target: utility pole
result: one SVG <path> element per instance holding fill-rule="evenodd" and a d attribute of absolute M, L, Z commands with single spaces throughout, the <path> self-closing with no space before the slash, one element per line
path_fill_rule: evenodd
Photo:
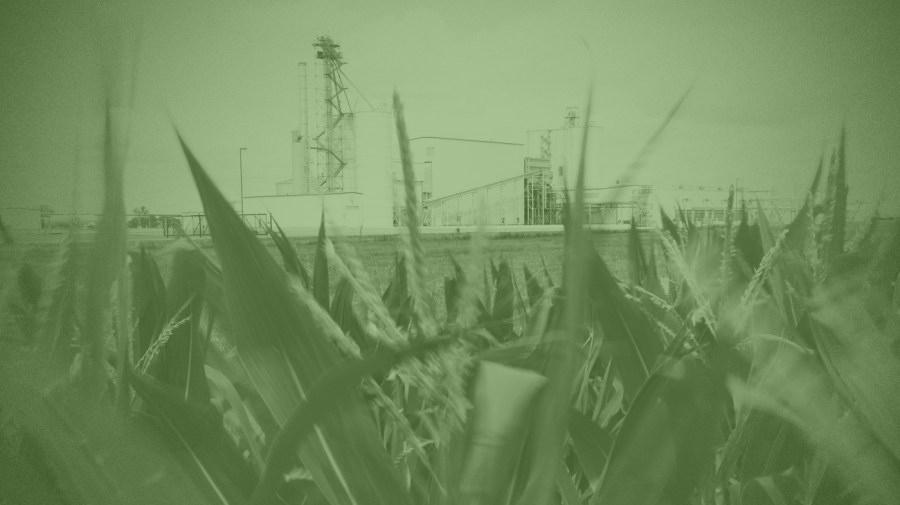
<path fill-rule="evenodd" d="M 239 159 L 240 181 L 240 198 L 241 218 L 243 222 L 244 216 L 244 206 L 243 187 L 242 164 L 242 158 L 243 152 L 248 149 L 242 146 L 239 150 Z"/>

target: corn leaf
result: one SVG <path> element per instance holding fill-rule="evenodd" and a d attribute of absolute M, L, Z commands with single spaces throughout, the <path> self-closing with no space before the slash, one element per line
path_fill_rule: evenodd
<path fill-rule="evenodd" d="M 875 437 L 864 418 L 859 417 L 857 408 L 848 412 L 846 403 L 835 400 L 835 385 L 819 359 L 805 352 L 800 352 L 792 347 L 769 343 L 761 344 L 755 349 L 756 371 L 747 384 L 733 378 L 728 383 L 738 405 L 761 410 L 785 420 L 800 429 L 813 446 L 820 450 L 829 467 L 840 480 L 835 487 L 825 479 L 817 494 L 828 496 L 844 493 L 853 496 L 852 503 L 889 503 L 900 494 L 900 464 L 889 448 Z"/>
<path fill-rule="evenodd" d="M 642 287 L 654 295 L 661 298 L 666 295 L 660 283 L 655 261 L 655 257 L 646 253 L 638 230 L 636 224 L 632 221 L 629 231 L 628 246 L 629 272 L 632 284 L 638 286 Z"/>
<path fill-rule="evenodd" d="M 491 261 L 495 289 L 490 320 L 485 326 L 499 341 L 506 341 L 513 333 L 514 298 L 512 274 L 508 262 L 502 260 L 496 268 Z"/>
<path fill-rule="evenodd" d="M 11 235 L 7 229 L 4 223 L 3 224 L 2 216 L 0 216 L 0 239 L 2 239 L 3 244 L 8 245 L 13 245 L 14 241 Z"/>
<path fill-rule="evenodd" d="M 243 504 L 250 495 L 257 477 L 253 468 L 242 456 L 224 429 L 222 417 L 208 402 L 202 403 L 190 398 L 186 400 L 183 392 L 157 381 L 151 377 L 137 373 L 130 376 L 130 382 L 140 397 L 149 405 L 164 427 L 163 431 L 169 435 L 174 451 L 187 453 L 186 466 L 197 465 L 194 472 L 197 482 L 206 481 L 216 495 L 223 497 L 228 504 Z"/>
<path fill-rule="evenodd" d="M 535 275 L 534 276 L 527 266 L 523 266 L 523 273 L 526 285 L 526 292 L 528 300 L 528 307 L 530 311 L 537 305 L 539 301 L 544 295 L 544 289 L 540 282 Z"/>
<path fill-rule="evenodd" d="M 302 281 L 304 288 L 310 289 L 310 282 L 309 275 L 299 258 L 295 249 L 291 244 L 289 240 L 276 220 L 272 219 L 276 228 L 271 228 L 267 231 L 281 254 L 285 269 L 289 273 L 298 276 Z"/>
<path fill-rule="evenodd" d="M 820 240 L 821 250 L 821 255 L 827 267 L 832 267 L 837 258 L 843 254 L 846 237 L 846 219 L 848 187 L 846 182 L 845 143 L 846 131 L 842 129 L 839 145 L 827 177 L 826 190 L 825 213 L 822 232 L 825 236 Z"/>
<path fill-rule="evenodd" d="M 565 448 L 568 417 L 577 375 L 582 366 L 583 359 L 578 350 L 586 339 L 585 317 L 587 301 L 586 275 L 589 244 L 583 226 L 583 214 L 585 167 L 588 129 L 584 129 L 579 166 L 576 181 L 574 204 L 568 213 L 565 226 L 566 244 L 563 284 L 564 303 L 554 304 L 557 312 L 545 321 L 546 325 L 529 328 L 528 332 L 535 334 L 538 345 L 528 367 L 546 377 L 548 381 L 537 397 L 520 463 L 513 486 L 512 501 L 520 505 L 544 505 L 551 502 L 556 485 L 556 480 Z M 586 110 L 586 120 L 590 118 L 592 98 L 589 94 Z"/>
<path fill-rule="evenodd" d="M 562 501 L 563 505 L 581 505 L 582 501 L 581 496 L 572 477 L 565 468 L 564 466 L 560 466 L 557 475 L 557 485 Z"/>
<path fill-rule="evenodd" d="M 602 474 L 610 454 L 613 440 L 605 430 L 583 413 L 573 409 L 570 413 L 568 425 L 568 431 L 574 451 L 577 456 L 584 474 L 593 490 L 598 488 L 602 478 Z"/>
<path fill-rule="evenodd" d="M 660 214 L 663 230 L 670 235 L 672 240 L 680 246 L 682 243 L 682 237 L 677 226 L 665 212 L 661 207 L 660 210 Z"/>
<path fill-rule="evenodd" d="M 138 251 L 129 253 L 131 257 L 132 297 L 133 310 L 137 320 L 134 347 L 134 355 L 141 356 L 146 352 L 152 343 L 160 334 L 167 320 L 166 307 L 166 286 L 155 260 L 142 244 Z"/>
<path fill-rule="evenodd" d="M 59 250 L 49 288 L 44 290 L 42 303 L 41 326 L 39 333 L 39 343 L 46 353 L 49 362 L 53 368 L 60 368 L 70 365 L 72 356 L 70 343 L 76 340 L 76 306 L 77 280 L 77 262 L 78 252 L 70 229 L 65 236 Z"/>
<path fill-rule="evenodd" d="M 140 505 L 181 505 L 224 504 L 204 484 L 191 479 L 173 452 L 159 450 L 166 445 L 155 429 L 128 417 L 104 402 L 89 404 L 72 388 L 66 386 L 50 388 L 49 384 L 58 383 L 58 376 L 35 375 L 42 367 L 27 356 L 8 354 L 0 365 L 0 405 L 3 409 L 4 431 L 0 436 L 0 455 L 8 449 L 21 457 L 21 465 L 15 460 L 3 459 L 4 466 L 0 476 L 0 498 L 11 503 L 43 505 L 47 503 L 114 505 L 125 503 Z M 5 445 L 17 439 L 22 441 L 18 447 Z M 12 481 L 17 476 L 23 480 Z"/>
<path fill-rule="evenodd" d="M 587 291 L 593 311 L 603 332 L 603 340 L 602 347 L 604 354 L 615 362 L 623 382 L 627 398 L 634 399 L 644 382 L 650 377 L 657 359 L 663 351 L 663 346 L 657 329 L 645 313 L 640 310 L 639 306 L 627 299 L 621 288 L 600 256 L 595 253 L 591 256 L 589 276 L 591 281 Z"/>
<path fill-rule="evenodd" d="M 648 381 L 632 405 L 616 438 L 600 486 L 591 503 L 598 505 L 676 503 L 686 503 L 697 486 L 700 476 L 713 465 L 715 434 L 724 403 L 724 392 L 721 382 L 708 367 L 695 358 L 689 357 L 671 361 Z"/>
<path fill-rule="evenodd" d="M 305 439 L 312 436 L 314 428 L 317 424 L 323 424 L 329 416 L 339 411 L 344 399 L 355 395 L 355 389 L 361 380 L 367 376 L 375 374 L 383 374 L 402 361 L 436 349 L 452 341 L 445 338 L 413 345 L 400 350 L 375 353 L 360 360 L 352 360 L 328 371 L 310 391 L 306 399 L 297 406 L 274 440 L 267 458 L 265 471 L 250 500 L 250 505 L 262 505 L 268 503 L 277 490 L 281 477 L 289 468 L 297 447 Z"/>
<path fill-rule="evenodd" d="M 819 354 L 838 390 L 849 396 L 846 401 L 870 427 L 876 437 L 894 456 L 900 463 L 900 432 L 897 428 L 897 421 L 900 417 L 900 359 L 891 351 L 893 336 L 882 334 L 866 310 L 860 291 L 862 287 L 861 279 L 843 276 L 831 279 L 823 285 L 815 287 L 811 304 L 812 332 Z"/>
<path fill-rule="evenodd" d="M 247 373 L 275 420 L 283 426 L 300 403 L 308 398 L 309 391 L 327 370 L 339 363 L 338 353 L 331 344 L 342 337 L 340 328 L 301 286 L 290 284 L 287 275 L 274 261 L 253 233 L 244 225 L 185 144 L 181 143 L 203 203 L 215 247 L 222 266 L 226 301 L 240 358 Z M 371 503 L 409 503 L 410 499 L 392 466 L 366 408 L 359 397 L 350 396 L 340 403 L 335 413 L 314 428 L 314 433 L 299 449 L 300 458 L 327 499 L 334 505 Z"/>
<path fill-rule="evenodd" d="M 81 380 L 84 392 L 91 401 L 97 401 L 103 396 L 107 388 L 106 365 L 108 349 L 107 342 L 111 289 L 125 266 L 125 215 L 123 185 L 124 154 L 113 129 L 111 105 L 107 105 L 104 150 L 104 204 L 94 244 L 87 290 L 85 329 L 83 337 Z"/>
<path fill-rule="evenodd" d="M 474 379 L 472 398 L 473 412 L 468 431 L 465 460 L 459 483 L 460 504 L 483 504 L 500 503 L 504 495 L 509 492 L 511 477 L 519 459 L 528 418 L 535 396 L 546 383 L 546 378 L 532 371 L 511 367 L 487 361 L 480 363 Z"/>
<path fill-rule="evenodd" d="M 383 301 L 389 312 L 398 327 L 405 327 L 409 325 L 412 319 L 411 308 L 411 301 L 408 290 L 406 260 L 405 256 L 399 255 L 395 263 L 395 272 L 393 277 L 382 296 Z"/>
<path fill-rule="evenodd" d="M 350 280 L 346 277 L 342 277 L 336 288 L 330 311 L 331 316 L 345 334 L 349 335 L 362 351 L 368 350 L 371 345 L 365 336 L 365 333 L 353 309 L 354 291 Z"/>
<path fill-rule="evenodd" d="M 199 265 L 194 251 L 178 251 L 173 257 L 171 274 L 166 293 L 166 320 L 176 322 L 171 329 L 156 368 L 152 376 L 181 392 L 185 398 L 190 398 L 205 405 L 210 397 L 204 366 L 207 343 L 202 334 L 200 326 L 204 303 L 203 297 L 207 277 L 205 269 Z"/>
<path fill-rule="evenodd" d="M 327 310 L 330 306 L 329 299 L 329 273 L 325 242 L 326 240 L 324 210 L 321 218 L 317 242 L 314 267 L 313 276 L 313 293 L 315 298 L 321 306 Z"/>
<path fill-rule="evenodd" d="M 250 408 L 241 397 L 233 383 L 226 375 L 214 367 L 207 365 L 205 368 L 206 376 L 209 382 L 211 398 L 218 398 L 226 402 L 230 410 L 233 414 L 241 431 L 242 436 L 240 440 L 247 446 L 258 474 L 262 473 L 264 464 L 261 444 L 263 433 L 260 427 L 252 417 Z"/>
<path fill-rule="evenodd" d="M 411 303 L 413 322 L 420 337 L 431 337 L 436 330 L 436 326 L 431 309 L 431 301 L 425 284 L 427 280 L 424 250 L 421 241 L 419 226 L 418 210 L 420 203 L 415 188 L 415 175 L 413 169 L 413 163 L 403 108 L 399 95 L 395 90 L 393 98 L 393 107 L 403 172 L 406 214 L 406 219 L 409 243 L 405 250 L 407 262 L 407 280 L 411 297 Z"/>

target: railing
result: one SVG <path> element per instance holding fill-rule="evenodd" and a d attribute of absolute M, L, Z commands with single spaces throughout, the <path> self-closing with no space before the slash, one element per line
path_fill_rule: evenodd
<path fill-rule="evenodd" d="M 200 236 L 209 235 L 208 223 L 204 214 L 192 214 L 188 215 L 171 216 L 172 219 L 168 219 L 164 221 L 163 231 L 166 237 L 177 236 L 183 234 L 191 236 Z M 241 215 L 245 225 L 258 235 L 263 235 L 267 234 L 272 225 L 271 214 L 260 213 L 262 214 L 243 214 Z"/>

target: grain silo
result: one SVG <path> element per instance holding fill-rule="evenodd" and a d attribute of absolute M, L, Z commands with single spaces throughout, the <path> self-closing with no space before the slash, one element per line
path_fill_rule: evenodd
<path fill-rule="evenodd" d="M 307 64 L 299 63 L 299 126 L 291 134 L 292 163 L 291 178 L 276 184 L 276 194 L 245 197 L 247 207 L 257 213 L 269 212 L 284 229 L 304 233 L 317 227 L 323 210 L 327 224 L 358 230 L 391 227 L 393 223 L 393 179 L 392 158 L 396 149 L 392 113 L 385 107 L 373 110 L 353 110 L 342 68 L 344 63 L 340 45 L 324 35 L 314 42 L 314 71 L 307 78 Z"/>

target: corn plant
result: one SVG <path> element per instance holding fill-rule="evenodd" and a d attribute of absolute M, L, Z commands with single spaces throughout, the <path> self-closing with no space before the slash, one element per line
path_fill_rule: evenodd
<path fill-rule="evenodd" d="M 628 279 L 617 279 L 582 228 L 580 212 L 567 212 L 562 279 L 524 269 L 525 286 L 517 286 L 509 260 L 478 265 L 456 260 L 444 280 L 445 318 L 439 320 L 425 284 L 429 276 L 414 204 L 408 205 L 404 245 L 389 286 L 376 286 L 348 243 L 328 236 L 323 215 L 311 269 L 276 222 L 269 234 L 281 260 L 274 258 L 228 204 L 184 139 L 179 139 L 210 225 L 214 255 L 184 237 L 173 249 L 166 270 L 149 247 L 126 248 L 122 194 L 122 159 L 111 126 L 107 138 L 105 210 L 89 256 L 72 236 L 62 243 L 54 273 L 45 279 L 26 263 L 17 269 L 15 289 L 7 290 L 0 389 L 0 455 L 12 470 L 0 472 L 0 496 L 21 503 L 297 503 L 567 504 L 889 503 L 900 495 L 900 350 L 900 229 L 886 241 L 873 218 L 848 241 L 846 168 L 843 136 L 824 178 L 821 163 L 803 208 L 788 226 L 776 229 L 759 207 L 757 223 L 749 223 L 745 203 L 729 198 L 728 217 L 740 203 L 743 218 L 720 229 L 694 226 L 680 213 L 665 215 L 649 249 L 635 226 L 628 233 Z M 395 95 L 395 112 L 407 190 L 411 192 L 411 160 L 401 102 Z M 582 208 L 585 166 L 581 163 L 570 208 Z"/>

